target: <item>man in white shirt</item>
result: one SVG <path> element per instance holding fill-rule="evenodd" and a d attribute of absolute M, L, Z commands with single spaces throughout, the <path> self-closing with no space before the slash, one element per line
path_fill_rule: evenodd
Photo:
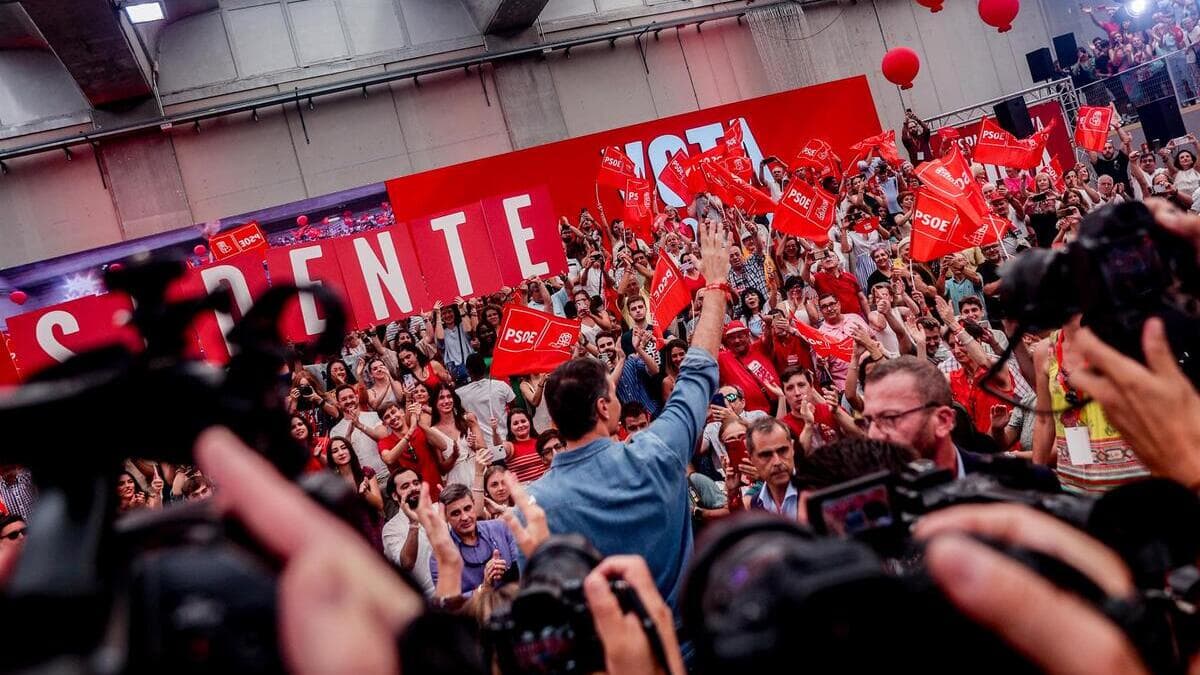
<path fill-rule="evenodd" d="M 430 570 L 429 562 L 432 551 L 427 534 L 420 525 L 415 514 L 419 493 L 422 483 L 416 473 L 410 469 L 402 469 L 388 480 L 386 495 L 397 503 L 399 510 L 382 528 L 382 537 L 384 552 L 388 559 L 411 574 L 413 578 L 426 596 L 431 596 L 435 589 Z"/>
<path fill-rule="evenodd" d="M 474 413 L 480 424 L 486 446 L 493 447 L 502 444 L 507 430 L 507 405 L 515 399 L 515 394 L 511 386 L 504 382 L 487 377 L 487 369 L 482 356 L 474 353 L 467 357 L 466 366 L 471 382 L 455 390 L 467 412 Z M 498 436 L 493 434 L 489 422 L 490 418 L 496 418 Z"/>
<path fill-rule="evenodd" d="M 343 418 L 330 429 L 330 437 L 342 437 L 348 440 L 356 455 L 361 466 L 371 468 L 375 471 L 377 482 L 384 488 L 389 475 L 389 471 L 380 454 L 377 441 L 385 437 L 390 433 L 390 429 L 383 424 L 377 413 L 361 411 L 358 393 L 352 386 L 344 385 L 336 390 L 335 395 Z"/>

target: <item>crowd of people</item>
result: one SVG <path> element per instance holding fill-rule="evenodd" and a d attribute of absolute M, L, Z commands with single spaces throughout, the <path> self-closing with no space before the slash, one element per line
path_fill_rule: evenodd
<path fill-rule="evenodd" d="M 1132 108 L 1152 100 L 1172 95 L 1172 79 L 1176 84 L 1181 105 L 1200 97 L 1198 88 L 1196 55 L 1200 45 L 1200 6 L 1191 0 L 1158 0 L 1143 14 L 1133 15 L 1122 5 L 1081 6 L 1081 10 L 1104 34 L 1078 46 L 1075 62 L 1058 64 L 1064 75 L 1069 75 L 1091 105 L 1106 105 L 1115 102 L 1124 114 L 1132 113 Z M 1103 85 L 1087 86 L 1103 80 Z"/>
<path fill-rule="evenodd" d="M 1158 472 L 1118 430 L 1099 400 L 1085 401 L 1083 345 L 1091 344 L 1077 317 L 1059 329 L 1009 342 L 1015 327 L 998 301 L 999 269 L 1006 260 L 1034 247 L 1061 247 L 1074 240 L 1083 216 L 1110 203 L 1162 196 L 1158 209 L 1200 210 L 1200 176 L 1191 147 L 1133 150 L 1129 133 L 1117 127 L 1115 142 L 1066 171 L 1064 191 L 1046 173 L 1011 170 L 993 183 L 982 166 L 972 167 L 991 211 L 1013 225 L 1000 241 L 921 263 L 910 258 L 916 176 L 912 163 L 868 157 L 833 182 L 839 209 L 826 247 L 770 228 L 769 212 L 747 213 L 703 191 L 684 209 L 666 208 L 654 218 L 648 242 L 597 207 L 559 220 L 568 272 L 435 307 L 432 312 L 347 335 L 339 354 L 313 354 L 298 345 L 288 367 L 287 407 L 291 436 L 307 450 L 310 472 L 331 472 L 361 497 L 365 540 L 410 577 L 435 605 L 483 618 L 512 592 L 526 558 L 549 533 L 581 533 L 605 555 L 636 554 L 667 607 L 675 608 L 696 532 L 738 511 L 762 511 L 804 523 L 807 492 L 919 457 L 960 478 L 973 472 L 985 456 L 1004 452 L 1046 466 L 1068 492 L 1097 494 Z M 581 322 L 573 358 L 552 372 L 495 380 L 489 370 L 505 306 L 511 302 Z M 199 468 L 130 458 L 115 487 L 119 512 L 162 508 L 173 501 L 209 498 L 226 488 Z M 0 554 L 21 542 L 37 493 L 29 472 L 10 466 L 0 475 L 0 498 L 11 517 L 0 522 Z M 649 287 L 658 260 L 667 255 L 677 265 L 693 304 L 665 325 L 655 325 Z M 769 157 L 756 181 L 776 197 L 793 181 L 817 182 L 819 176 Z M 819 353 L 802 334 L 811 328 L 835 343 L 853 343 L 850 354 Z M 986 386 L 982 377 L 1010 347 L 1014 356 Z M 905 137 L 920 138 L 920 121 L 912 117 Z"/>

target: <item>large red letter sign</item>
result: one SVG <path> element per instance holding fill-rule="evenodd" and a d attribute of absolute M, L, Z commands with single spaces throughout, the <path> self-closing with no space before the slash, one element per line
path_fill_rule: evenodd
<path fill-rule="evenodd" d="M 482 204 L 496 258 L 505 284 L 511 286 L 518 286 L 524 279 L 562 273 L 566 270 L 565 254 L 548 191 L 543 186 L 514 194 L 482 200 Z"/>
<path fill-rule="evenodd" d="M 225 291 L 232 293 L 232 315 L 223 312 L 211 311 L 199 315 L 194 324 L 195 335 L 206 360 L 218 363 L 227 363 L 232 349 L 225 338 L 234 325 L 267 290 L 268 285 L 264 268 L 262 251 L 250 251 L 202 268 L 189 270 L 181 285 L 183 297 L 198 297 L 209 293 Z"/>
<path fill-rule="evenodd" d="M 271 285 L 292 284 L 299 286 L 322 284 L 337 295 L 349 312 L 341 270 L 334 252 L 334 241 L 328 240 L 284 248 L 269 248 L 266 258 Z M 285 336 L 290 340 L 303 341 L 320 334 L 325 329 L 325 320 L 320 314 L 315 301 L 310 294 L 299 295 L 299 301 L 290 303 L 283 316 L 283 328 Z"/>
<path fill-rule="evenodd" d="M 121 342 L 131 349 L 138 349 L 141 343 L 136 330 L 120 324 L 121 317 L 133 309 L 128 297 L 123 294 L 109 293 L 81 298 L 9 318 L 7 323 L 18 368 L 26 376 L 44 368 L 65 361 L 75 354 L 95 348 Z"/>
<path fill-rule="evenodd" d="M 360 327 L 372 326 L 405 317 L 426 307 L 429 302 L 412 242 L 402 225 L 371 232 L 356 236 L 339 238 L 332 241 L 342 272 L 342 279 L 352 314 L 352 323 Z"/>
<path fill-rule="evenodd" d="M 409 228 L 429 293 L 431 301 L 450 301 L 460 296 L 465 298 L 492 292 L 505 284 L 492 246 L 487 222 L 480 204 L 476 203 L 429 217 L 422 217 L 412 222 Z"/>

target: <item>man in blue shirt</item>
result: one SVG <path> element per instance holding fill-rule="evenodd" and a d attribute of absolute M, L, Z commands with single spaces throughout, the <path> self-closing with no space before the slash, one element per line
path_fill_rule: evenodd
<path fill-rule="evenodd" d="M 718 386 L 717 358 L 726 303 L 729 244 L 719 225 L 705 222 L 701 235 L 702 254 L 701 271 L 709 283 L 705 290 L 701 314 L 692 343 L 682 363 L 674 390 L 655 422 L 623 444 L 610 439 L 619 427 L 621 406 L 604 364 L 591 358 L 574 359 L 560 366 L 548 379 L 545 395 L 550 413 L 566 446 L 555 455 L 550 470 L 527 489 L 545 511 L 552 534 L 578 533 L 588 538 L 603 555 L 636 554 L 644 557 L 667 604 L 676 606 L 682 578 L 693 544 L 686 468 L 704 425 L 709 401 Z"/>
<path fill-rule="evenodd" d="M 749 425 L 745 439 L 747 455 L 757 474 L 764 482 L 763 487 L 751 502 L 752 508 L 786 516 L 789 520 L 796 521 L 799 494 L 792 482 L 794 471 L 794 448 L 790 429 L 778 418 L 769 417 L 757 420 Z"/>
<path fill-rule="evenodd" d="M 495 586 L 518 578 L 517 567 L 518 548 L 511 532 L 503 521 L 498 519 L 478 521 L 471 492 L 466 486 L 453 482 L 443 490 L 439 496 L 450 531 L 451 537 L 462 558 L 461 588 L 464 596 L 470 596 L 484 584 Z M 436 587 L 438 577 L 437 556 L 431 556 L 429 560 L 431 579 Z"/>

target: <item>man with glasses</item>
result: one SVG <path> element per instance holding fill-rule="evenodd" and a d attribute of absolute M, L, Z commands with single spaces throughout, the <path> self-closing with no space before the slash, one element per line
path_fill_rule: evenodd
<path fill-rule="evenodd" d="M 823 333 L 829 336 L 834 343 L 840 342 L 848 338 L 853 338 L 854 334 L 859 331 L 863 334 L 871 334 L 870 326 L 863 317 L 857 314 L 843 314 L 844 308 L 836 295 L 826 294 L 819 297 L 818 306 L 824 322 L 817 328 Z M 827 358 L 827 367 L 837 390 L 843 389 L 848 371 L 848 363 L 836 358 Z"/>
<path fill-rule="evenodd" d="M 945 376 L 930 362 L 906 355 L 880 362 L 868 371 L 865 387 L 863 418 L 868 423 L 868 437 L 914 448 L 920 457 L 934 461 L 939 468 L 952 470 L 958 478 L 965 476 L 970 457 L 956 446 L 951 437 L 955 422 L 951 391 Z"/>

